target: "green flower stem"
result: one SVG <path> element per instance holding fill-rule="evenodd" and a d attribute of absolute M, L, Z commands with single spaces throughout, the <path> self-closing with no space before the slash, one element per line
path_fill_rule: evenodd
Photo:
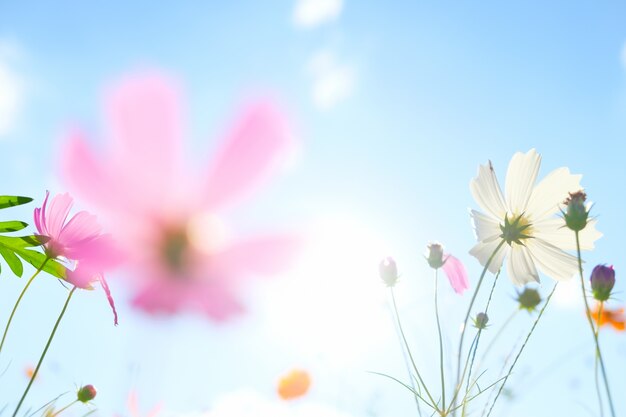
<path fill-rule="evenodd" d="M 475 359 L 483 329 L 479 328 L 477 333 L 476 342 L 474 345 L 473 352 L 471 356 L 471 360 L 468 371 L 468 375 L 466 385 L 466 393 L 464 398 L 467 398 L 471 388 L 471 384 L 470 384 L 473 367 Z M 486 306 L 484 312 L 486 315 L 488 312 L 491 301 L 498 279 L 500 275 L 500 269 L 494 279 L 489 295 Z M 467 402 L 464 400 L 461 415 L 464 417 L 466 414 L 466 408 Z M 470 347 L 470 351 L 472 350 Z"/>
<path fill-rule="evenodd" d="M 430 405 L 435 409 L 437 413 L 440 413 L 439 407 L 437 405 L 424 382 L 414 360 L 408 343 L 402 327 L 393 289 L 391 286 L 390 290 L 396 319 L 399 330 L 411 363 L 415 372 L 419 382 L 424 390 L 427 396 L 431 403 Z"/>
<path fill-rule="evenodd" d="M 25 286 L 18 297 L 7 322 L 2 338 L 0 342 L 0 354 L 3 347 L 11 324 L 14 316 L 19 305 L 24 295 L 31 284 L 35 278 L 43 269 L 45 265 L 50 258 L 46 257 L 42 264 L 31 277 L 27 282 Z"/>
<path fill-rule="evenodd" d="M 441 387 L 442 402 L 441 407 L 442 411 L 446 409 L 445 384 L 444 361 L 442 332 L 441 329 L 439 313 L 438 306 L 438 269 L 435 269 L 435 284 L 434 289 L 435 311 L 437 326 L 439 342 L 439 353 L 440 365 Z"/>
<path fill-rule="evenodd" d="M 556 282 L 552 290 L 547 298 L 545 303 L 538 315 L 532 326 L 515 358 L 508 371 L 504 379 L 488 412 L 487 417 L 490 416 L 496 403 L 500 396 L 517 362 L 525 348 L 529 340 L 541 318 L 557 288 L 559 282 Z"/>
<path fill-rule="evenodd" d="M 599 406 L 600 412 L 600 416 L 603 417 L 604 415 L 604 408 L 600 389 L 598 369 L 599 360 L 596 354 L 594 364 L 594 373 L 596 388 L 596 392 L 598 399 Z M 602 314 L 603 312 L 604 302 L 602 301 L 599 306 L 598 313 L 598 324 L 596 328 L 595 334 L 597 339 L 599 337 L 599 333 Z"/>
<path fill-rule="evenodd" d="M 580 276 L 582 293 L 586 311 L 586 315 L 592 332 L 596 348 L 596 357 L 600 364 L 608 401 L 612 417 L 616 416 L 609 385 L 603 358 L 601 352 L 597 333 L 591 317 L 591 312 L 587 298 L 585 294 L 585 289 L 581 255 L 579 233 L 578 231 L 575 231 L 579 272 Z"/>
<path fill-rule="evenodd" d="M 456 398 L 459 390 L 460 391 L 462 383 L 461 374 L 461 362 L 464 338 L 469 318 L 478 293 L 489 266 L 498 252 L 506 242 L 505 240 L 501 240 L 501 241 L 491 255 L 487 261 L 481 274 L 466 313 L 461 333 L 458 350 L 457 373 L 456 380 L 455 393 L 454 397 Z"/>
<path fill-rule="evenodd" d="M 66 410 L 70 407 L 78 402 L 78 399 L 76 399 L 64 407 L 55 412 L 48 416 L 46 417 L 55 417 L 62 413 L 62 412 Z"/>
<path fill-rule="evenodd" d="M 77 287 L 74 286 L 70 291 L 67 298 L 65 303 L 57 320 L 50 335 L 45 347 L 42 353 L 34 371 L 26 388 L 12 416 L 12 417 L 16 417 L 37 375 L 39 370 L 48 350 L 55 335 L 59 325 L 65 313 L 69 303 Z"/>

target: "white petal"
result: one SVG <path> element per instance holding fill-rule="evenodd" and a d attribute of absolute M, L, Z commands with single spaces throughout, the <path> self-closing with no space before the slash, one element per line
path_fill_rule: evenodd
<path fill-rule="evenodd" d="M 532 258 L 527 247 L 514 243 L 512 243 L 510 254 L 507 265 L 507 269 L 510 279 L 517 285 L 523 285 L 530 282 L 539 282 L 539 277 Z"/>
<path fill-rule="evenodd" d="M 470 181 L 470 190 L 475 200 L 484 211 L 491 214 L 496 219 L 504 219 L 506 213 L 506 209 L 501 190 L 490 161 L 489 164 L 479 166 L 478 176 Z"/>
<path fill-rule="evenodd" d="M 502 239 L 493 239 L 479 242 L 469 251 L 470 255 L 476 257 L 480 264 L 484 266 L 492 255 Z M 488 270 L 492 273 L 497 273 L 503 263 L 505 257 L 509 251 L 509 246 L 505 244 L 500 249 L 489 265 Z"/>
<path fill-rule="evenodd" d="M 490 216 L 486 215 L 474 210 L 471 210 L 470 213 L 472 221 L 472 224 L 476 234 L 477 240 L 482 241 L 487 240 L 491 240 L 494 236 L 498 237 L 501 233 L 499 222 Z"/>
<path fill-rule="evenodd" d="M 559 217 L 554 217 L 533 224 L 532 235 L 537 238 L 545 241 L 563 250 L 576 250 L 575 232 L 566 227 L 564 219 Z M 583 230 L 579 234 L 581 250 L 594 250 L 594 242 L 603 235 L 596 228 L 597 220 L 591 220 Z"/>
<path fill-rule="evenodd" d="M 537 238 L 527 239 L 526 244 L 529 249 L 534 261 L 541 272 L 558 281 L 563 280 L 567 280 L 571 278 L 576 274 L 578 267 L 577 258 L 565 252 L 553 245 Z"/>
<path fill-rule="evenodd" d="M 541 156 L 532 148 L 528 153 L 524 154 L 520 152 L 516 153 L 512 158 L 509 164 L 507 172 L 505 188 L 508 207 L 513 214 L 518 215 L 526 211 L 527 203 L 531 195 L 539 169 L 541 161 Z"/>
<path fill-rule="evenodd" d="M 580 181 L 583 175 L 577 175 L 571 174 L 568 168 L 563 167 L 553 171 L 544 178 L 533 190 L 526 209 L 527 216 L 532 220 L 538 220 L 554 214 L 558 212 L 560 203 L 561 205 L 567 197 L 569 192 L 573 192 L 581 190 Z"/>

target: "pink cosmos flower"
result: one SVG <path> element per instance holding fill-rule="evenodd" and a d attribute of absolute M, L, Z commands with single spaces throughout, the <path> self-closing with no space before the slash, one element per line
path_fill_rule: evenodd
<path fill-rule="evenodd" d="M 469 282 L 466 270 L 463 264 L 460 260 L 448 253 L 445 253 L 442 245 L 438 243 L 432 243 L 428 245 L 427 261 L 431 267 L 435 269 L 442 268 L 448 279 L 450 284 L 455 292 L 458 294 L 462 294 L 465 290 L 469 288 Z"/>
<path fill-rule="evenodd" d="M 183 157 L 179 91 L 175 83 L 159 75 L 149 74 L 132 77 L 115 86 L 108 93 L 105 105 L 108 141 L 105 150 L 94 151 L 80 132 L 74 132 L 63 146 L 61 169 L 65 180 L 76 193 L 104 211 L 120 232 L 116 236 L 129 263 L 137 293 L 133 300 L 134 305 L 148 312 L 176 313 L 184 310 L 201 312 L 218 322 L 244 310 L 237 293 L 249 277 L 275 274 L 283 270 L 298 245 L 298 239 L 291 235 L 268 235 L 231 240 L 222 220 L 225 209 L 248 194 L 279 165 L 293 144 L 285 119 L 269 100 L 256 102 L 242 110 L 233 126 L 227 133 L 212 161 L 198 172 L 191 170 Z"/>
<path fill-rule="evenodd" d="M 65 280 L 77 287 L 85 289 L 92 289 L 95 282 L 100 282 L 106 295 L 114 315 L 114 323 L 118 325 L 118 318 L 113 299 L 106 281 L 102 272 L 116 264 L 116 255 L 110 235 L 102 234 L 102 229 L 95 216 L 85 211 L 78 212 L 68 220 L 68 216 L 73 204 L 73 198 L 68 194 L 59 194 L 52 198 L 48 206 L 49 192 L 47 192 L 41 208 L 34 208 L 34 222 L 39 235 L 49 238 L 44 245 L 45 253 L 51 258 L 64 258 L 74 264 L 74 269 L 68 269 Z"/>

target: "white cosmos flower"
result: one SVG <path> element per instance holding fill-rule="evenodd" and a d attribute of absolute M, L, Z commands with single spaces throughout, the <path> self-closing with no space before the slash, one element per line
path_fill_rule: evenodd
<path fill-rule="evenodd" d="M 471 210 L 471 215 L 478 242 L 469 252 L 484 266 L 500 243 L 504 240 L 502 227 L 507 223 L 517 225 L 519 239 L 504 243 L 489 265 L 488 270 L 494 274 L 500 269 L 504 261 L 508 256 L 507 267 L 508 275 L 514 283 L 520 285 L 534 281 L 539 282 L 538 270 L 556 280 L 570 279 L 577 271 L 577 258 L 564 250 L 576 250 L 575 233 L 566 227 L 564 219 L 556 215 L 559 211 L 559 206 L 568 197 L 568 193 L 581 190 L 580 181 L 582 175 L 572 175 L 566 167 L 555 169 L 539 183 L 535 185 L 540 166 L 541 156 L 532 148 L 527 154 L 519 152 L 512 157 L 508 167 L 505 186 L 506 199 L 504 198 L 491 163 L 479 167 L 478 176 L 471 181 L 470 186 L 473 197 L 485 213 Z M 603 235 L 595 229 L 596 220 L 591 220 L 579 234 L 581 250 L 592 250 L 595 241 Z"/>

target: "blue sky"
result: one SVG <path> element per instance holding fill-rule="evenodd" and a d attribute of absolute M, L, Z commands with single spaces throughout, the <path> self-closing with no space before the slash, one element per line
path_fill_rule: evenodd
<path fill-rule="evenodd" d="M 127 307 L 123 272 L 110 282 L 120 301 L 122 324 L 114 329 L 101 294 L 83 294 L 72 307 L 31 397 L 32 404 L 41 404 L 78 383 L 91 382 L 100 387 L 99 415 L 124 414 L 127 392 L 134 388 L 145 407 L 162 400 L 168 413 L 203 411 L 230 392 L 249 388 L 271 399 L 276 378 L 292 366 L 306 366 L 314 375 L 314 388 L 309 399 L 358 417 L 373 409 L 380 415 L 410 415 L 413 401 L 399 387 L 365 373 L 370 370 L 405 376 L 402 360 L 376 271 L 377 259 L 390 253 L 397 257 L 404 278 L 398 295 L 420 357 L 437 355 L 432 323 L 432 280 L 421 256 L 428 241 L 438 240 L 465 262 L 474 284 L 482 268 L 467 253 L 474 241 L 466 208 L 476 208 L 467 185 L 481 163 L 492 160 L 502 182 L 512 153 L 535 148 L 543 155 L 541 176 L 562 165 L 581 174 L 604 236 L 586 259 L 588 264 L 615 264 L 619 305 L 626 287 L 619 278 L 625 267 L 621 232 L 626 229 L 623 156 L 626 131 L 626 6 L 622 3 L 542 2 L 502 3 L 326 1 L 328 8 L 299 11 L 301 1 L 285 0 L 267 2 L 194 2 L 157 6 L 147 1 L 88 4 L 82 2 L 0 3 L 0 144 L 3 153 L 2 194 L 28 194 L 41 200 L 45 190 L 63 191 L 56 165 L 60 135 L 67 126 L 79 122 L 97 137 L 102 130 L 100 107 L 103 87 L 129 72 L 156 67 L 179 78 L 186 92 L 188 150 L 202 163 L 238 103 L 258 91 L 273 91 L 288 108 L 302 143 L 301 153 L 289 171 L 233 215 L 245 225 L 282 224 L 319 232 L 319 247 L 305 255 L 299 270 L 257 289 L 259 297 L 250 297 L 251 314 L 227 326 L 216 326 L 192 315 L 157 321 Z M 579 304 L 568 304 L 564 295 L 543 321 L 511 386 L 519 394 L 499 410 L 503 416 L 584 414 L 585 406 L 594 411 L 592 345 Z M 23 366 L 35 361 L 64 296 L 54 280 L 41 279 L 29 294 L 2 364 L 11 356 L 10 368 L 0 380 L 0 393 L 21 391 Z M 290 305 L 279 300 L 303 295 L 302 288 L 330 288 L 338 280 L 336 295 L 319 290 L 317 306 L 336 305 L 338 317 L 319 311 L 302 312 L 300 334 L 279 319 Z M 603 336 L 614 392 L 624 391 L 625 336 L 608 331 Z M 450 349 L 455 349 L 456 327 L 466 304 L 450 291 L 442 295 Z M 514 307 L 515 288 L 504 279 L 498 286 L 493 322 L 503 321 Z M 6 278 L 2 282 L 0 314 L 5 315 L 23 282 Z M 305 273 L 306 263 L 330 256 L 335 264 L 316 270 L 325 275 L 318 285 Z M 509 341 L 516 342 L 531 319 L 519 313 Z M 32 207 L 12 211 L 29 218 Z M 626 410 L 626 403 L 617 395 L 618 410 Z M 435 368 L 426 371 L 436 382 Z M 552 284 L 546 277 L 542 291 Z"/>

